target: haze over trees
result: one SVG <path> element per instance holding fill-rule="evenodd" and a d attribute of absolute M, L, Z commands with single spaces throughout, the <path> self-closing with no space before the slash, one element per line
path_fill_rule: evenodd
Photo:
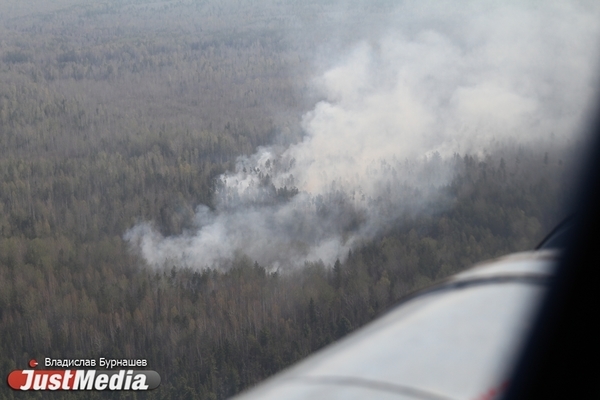
<path fill-rule="evenodd" d="M 279 272 L 239 251 L 223 268 L 195 269 L 173 263 L 165 268 L 153 268 L 122 239 L 126 231 L 142 221 L 149 221 L 166 237 L 193 231 L 196 206 L 215 208 L 215 189 L 221 174 L 234 172 L 237 156 L 254 154 L 261 145 L 297 143 L 302 138 L 301 119 L 322 96 L 311 89 L 318 52 L 315 43 L 334 28 L 342 39 L 336 45 L 344 49 L 363 29 L 334 24 L 342 18 L 339 8 L 326 2 L 264 2 L 259 8 L 251 1 L 110 1 L 90 4 L 66 0 L 32 5 L 19 1 L 0 4 L 0 376 L 25 367 L 31 358 L 144 358 L 162 377 L 161 387 L 140 397 L 162 399 L 224 399 L 261 380 L 370 321 L 408 293 L 486 259 L 531 248 L 561 219 L 575 150 L 569 147 L 501 145 L 484 152 L 455 155 L 451 160 L 454 175 L 440 191 L 445 207 L 395 217 L 387 228 L 354 247 L 340 261 L 307 261 L 303 267 Z M 0 399 L 39 398 L 41 393 L 14 392 L 2 386 Z M 381 1 L 366 10 L 374 21 L 393 6 Z M 276 188 L 280 202 L 296 196 L 297 187 Z M 91 393 L 86 398 L 131 398 L 130 393 Z M 78 397 L 72 393 L 52 393 L 57 399 Z M 315 28 L 297 36 L 316 18 Z"/>

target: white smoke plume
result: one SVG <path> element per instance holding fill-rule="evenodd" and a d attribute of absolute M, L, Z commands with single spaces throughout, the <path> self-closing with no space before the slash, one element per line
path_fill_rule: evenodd
<path fill-rule="evenodd" d="M 389 16 L 387 32 L 378 37 L 360 41 L 314 82 L 324 97 L 302 120 L 303 140 L 287 147 L 275 146 L 260 148 L 252 157 L 238 157 L 236 171 L 221 176 L 214 211 L 200 205 L 196 211 L 196 232 L 165 238 L 148 224 L 136 225 L 124 237 L 139 249 L 150 265 L 173 264 L 198 268 L 218 267 L 242 253 L 270 268 L 291 267 L 318 260 L 328 264 L 345 257 L 351 247 L 387 229 L 402 215 L 426 211 L 439 200 L 440 190 L 453 177 L 452 156 L 456 153 L 484 153 L 498 144 L 549 145 L 572 140 L 581 128 L 596 90 L 600 7 L 594 3 L 570 2 L 501 4 L 479 1 L 459 5 L 445 2 L 406 2 Z"/>

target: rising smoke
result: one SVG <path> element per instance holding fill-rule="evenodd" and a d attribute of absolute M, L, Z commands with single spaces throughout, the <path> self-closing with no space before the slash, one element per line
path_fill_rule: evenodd
<path fill-rule="evenodd" d="M 501 5 L 484 1 L 468 3 L 462 10 L 443 2 L 417 2 L 403 4 L 388 16 L 386 31 L 379 29 L 377 37 L 366 35 L 314 81 L 323 99 L 302 118 L 303 139 L 291 145 L 259 148 L 252 157 L 238 157 L 235 171 L 221 176 L 216 190 L 215 211 L 201 205 L 196 209 L 196 232 L 165 238 L 149 224 L 138 224 L 124 235 L 152 266 L 175 265 L 199 268 L 222 266 L 241 253 L 270 268 L 291 267 L 318 260 L 328 264 L 347 255 L 349 249 L 389 228 L 402 215 L 426 212 L 444 203 L 440 189 L 453 178 L 453 154 L 484 154 L 495 146 L 507 143 L 542 146 L 568 142 L 580 131 L 596 88 L 594 69 L 597 65 L 600 7 L 593 3 L 557 2 L 540 6 L 517 4 Z"/>

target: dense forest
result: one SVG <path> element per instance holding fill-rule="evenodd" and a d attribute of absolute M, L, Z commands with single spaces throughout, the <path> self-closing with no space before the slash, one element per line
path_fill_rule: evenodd
<path fill-rule="evenodd" d="M 137 396 L 126 392 L 84 394 L 86 398 L 223 399 L 241 391 L 377 317 L 406 294 L 483 260 L 531 248 L 562 218 L 573 157 L 563 148 L 500 147 L 487 154 L 455 154 L 456 175 L 443 190 L 448 206 L 439 210 L 397 218 L 392 228 L 351 250 L 346 259 L 330 264 L 307 262 L 304 268 L 278 272 L 240 253 L 227 269 L 152 268 L 122 239 L 125 232 L 140 221 L 153 221 L 164 236 L 179 234 L 190 227 L 196 205 L 212 205 L 217 177 L 234 168 L 237 156 L 254 152 L 261 144 L 298 140 L 300 118 L 316 99 L 309 86 L 311 64 L 307 52 L 318 32 L 305 41 L 293 40 L 281 32 L 283 26 L 301 27 L 303 20 L 328 11 L 327 4 L 271 2 L 271 13 L 264 13 L 247 2 L 166 2 L 120 1 L 86 4 L 68 1 L 44 4 L 33 13 L 20 2 L 2 3 L 0 10 L 0 374 L 6 377 L 11 370 L 25 367 L 31 358 L 142 358 L 163 377 L 159 389 Z M 43 394 L 14 392 L 2 385 L 0 399 L 41 398 Z M 51 398 L 78 398 L 77 393 L 52 393 Z M 296 19 L 288 17 L 290 7 L 301 8 Z M 321 21 L 325 27 L 336 15 Z"/>

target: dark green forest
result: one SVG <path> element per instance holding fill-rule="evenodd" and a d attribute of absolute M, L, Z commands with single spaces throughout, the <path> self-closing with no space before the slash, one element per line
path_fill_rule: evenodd
<path fill-rule="evenodd" d="M 188 228 L 198 204 L 212 205 L 216 178 L 234 168 L 236 157 L 275 140 L 296 140 L 300 118 L 314 100 L 308 88 L 310 41 L 290 40 L 281 29 L 296 22 L 286 16 L 292 6 L 273 1 L 268 16 L 247 2 L 160 2 L 124 1 L 87 4 L 67 1 L 41 5 L 34 13 L 20 2 L 2 3 L 0 10 L 0 375 L 6 377 L 11 370 L 25 368 L 30 358 L 144 358 L 162 377 L 161 387 L 149 393 L 86 393 L 85 398 L 223 399 L 241 391 L 372 320 L 409 293 L 481 261 L 512 252 L 530 249 L 562 218 L 573 157 L 571 149 L 500 147 L 486 155 L 455 154 L 456 174 L 443 191 L 450 205 L 435 212 L 399 217 L 393 228 L 352 250 L 345 260 L 329 266 L 317 261 L 294 271 L 274 272 L 241 253 L 227 270 L 152 269 L 129 248 L 122 235 L 139 221 L 153 221 L 164 235 L 175 235 Z M 76 393 L 20 393 L 1 385 L 0 399 L 29 398 L 82 398 Z M 328 9 L 311 1 L 303 6 L 303 19 Z"/>

